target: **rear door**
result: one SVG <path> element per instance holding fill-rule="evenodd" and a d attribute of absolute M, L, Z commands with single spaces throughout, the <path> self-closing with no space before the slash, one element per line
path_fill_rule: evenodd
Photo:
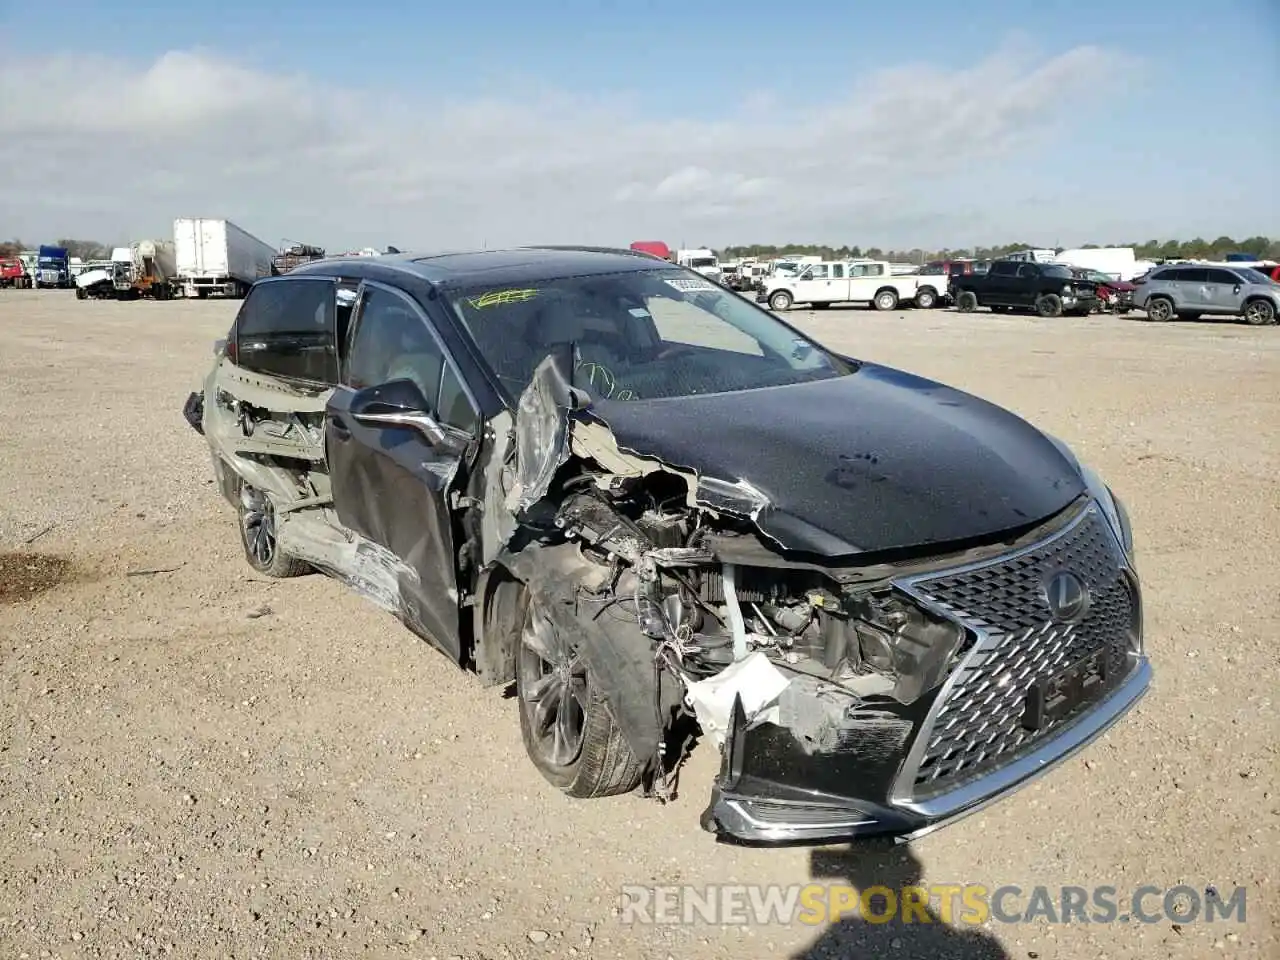
<path fill-rule="evenodd" d="M 1014 298 L 1014 286 L 1021 282 L 1017 279 L 1019 268 L 1022 264 L 1016 261 L 1001 261 L 993 264 L 982 287 L 985 291 L 981 299 L 984 305 L 1009 306 L 1017 304 Z"/>
<path fill-rule="evenodd" d="M 379 283 L 364 283 L 352 319 L 338 387 L 326 407 L 326 449 L 336 513 L 344 525 L 396 555 L 410 572 L 400 576 L 400 594 L 406 619 L 455 660 L 461 657 L 455 540 L 448 496 L 469 443 L 479 430 L 478 406 L 422 307 L 410 294 Z M 358 390 L 403 378 L 416 382 L 447 435 L 435 443 L 418 431 L 407 427 L 362 424 L 351 414 L 351 403 Z"/>
<path fill-rule="evenodd" d="M 849 265 L 849 272 L 853 278 L 849 284 L 848 300 L 859 302 L 871 302 L 874 298 L 876 293 L 885 282 L 884 263 L 868 263 L 858 264 Z"/>
<path fill-rule="evenodd" d="M 1213 307 L 1213 295 L 1209 286 L 1209 270 L 1205 268 L 1179 268 L 1176 285 L 1178 289 L 1176 300 L 1177 306 L 1191 311 L 1206 312 Z"/>

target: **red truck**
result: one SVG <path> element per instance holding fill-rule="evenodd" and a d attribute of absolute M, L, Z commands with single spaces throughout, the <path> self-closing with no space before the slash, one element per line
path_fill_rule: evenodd
<path fill-rule="evenodd" d="M 28 284 L 26 273 L 23 263 L 18 258 L 0 258 L 0 288 L 11 287 L 25 288 Z"/>
<path fill-rule="evenodd" d="M 660 259 L 674 262 L 675 257 L 668 245 L 660 241 L 635 241 L 630 244 L 630 250 L 645 253 Z"/>

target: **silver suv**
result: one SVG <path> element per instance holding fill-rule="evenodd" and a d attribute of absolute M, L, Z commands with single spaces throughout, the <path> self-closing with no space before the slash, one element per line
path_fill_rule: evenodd
<path fill-rule="evenodd" d="M 1280 286 L 1264 274 L 1251 268 L 1189 265 L 1176 265 L 1157 268 L 1138 284 L 1133 305 L 1146 311 L 1149 320 L 1168 321 L 1176 317 L 1189 320 L 1198 319 L 1205 314 L 1241 316 L 1252 325 L 1274 324 L 1280 312 Z"/>

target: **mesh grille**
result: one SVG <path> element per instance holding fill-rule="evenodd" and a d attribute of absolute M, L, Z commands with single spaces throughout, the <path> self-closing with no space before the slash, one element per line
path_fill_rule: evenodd
<path fill-rule="evenodd" d="M 931 726 L 920 734 L 928 740 L 913 782 L 916 798 L 935 795 L 1016 758 L 1033 744 L 1085 712 L 1124 679 L 1128 669 L 1134 619 L 1134 597 L 1128 580 L 1122 572 L 1120 551 L 1098 511 L 1092 507 L 1060 535 L 1025 553 L 974 569 L 915 581 L 910 590 L 980 633 L 981 639 L 958 669 Z M 1027 697 L 1034 684 L 1103 649 L 1105 678 L 1075 710 L 1032 731 L 1022 725 Z M 1073 624 L 1054 622 L 1049 612 L 1044 583 L 1063 570 L 1076 574 L 1089 588 L 1090 603 L 1085 616 Z"/>

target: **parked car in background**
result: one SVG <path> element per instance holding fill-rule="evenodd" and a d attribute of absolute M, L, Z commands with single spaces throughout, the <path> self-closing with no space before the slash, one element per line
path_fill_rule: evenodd
<path fill-rule="evenodd" d="M 1078 278 L 1093 281 L 1096 285 L 1098 303 L 1095 308 L 1095 312 L 1107 311 L 1123 315 L 1132 310 L 1134 293 L 1138 289 L 1135 283 L 1115 279 L 1107 274 L 1094 270 L 1073 267 L 1073 272 Z"/>
<path fill-rule="evenodd" d="M 1195 320 L 1205 315 L 1237 316 L 1252 325 L 1275 324 L 1280 313 L 1280 286 L 1267 275 L 1248 267 L 1205 266 L 1181 264 L 1156 268 L 1138 285 L 1134 305 L 1144 310 L 1148 320 L 1164 322 L 1174 319 Z"/>
<path fill-rule="evenodd" d="M 894 275 L 888 261 L 853 261 L 826 261 L 802 264 L 794 275 L 770 278 L 757 292 L 757 302 L 767 303 L 774 311 L 790 309 L 795 303 L 805 303 L 816 309 L 826 308 L 835 303 L 869 303 L 879 310 L 892 310 L 907 301 L 924 310 L 937 305 L 946 289 L 941 277 Z"/>
<path fill-rule="evenodd" d="M 255 284 L 183 415 L 208 440 L 217 487 L 233 508 L 247 562 L 263 576 L 288 578 L 317 569 L 343 580 L 489 686 L 515 685 L 514 706 L 530 761 L 552 786 L 577 799 L 628 793 L 641 785 L 664 797 L 687 737 L 699 728 L 723 762 L 701 824 L 724 839 L 815 843 L 876 833 L 909 840 L 1019 789 L 1095 739 L 1139 701 L 1150 683 L 1131 527 L 1120 499 L 1062 443 L 995 404 L 903 371 L 841 355 L 695 272 L 628 252 L 537 248 L 444 255 L 320 260 Z"/>
<path fill-rule="evenodd" d="M 24 265 L 18 258 L 0 258 L 0 288 L 14 287 L 19 288 L 25 288 L 30 285 Z"/>
<path fill-rule="evenodd" d="M 993 260 L 988 272 L 951 276 L 949 293 L 960 312 L 971 312 L 981 306 L 989 307 L 995 312 L 1014 310 L 1029 310 L 1044 318 L 1058 317 L 1064 314 L 1089 315 L 1097 304 L 1096 283 L 1078 277 L 1066 265 L 1011 259 Z"/>

